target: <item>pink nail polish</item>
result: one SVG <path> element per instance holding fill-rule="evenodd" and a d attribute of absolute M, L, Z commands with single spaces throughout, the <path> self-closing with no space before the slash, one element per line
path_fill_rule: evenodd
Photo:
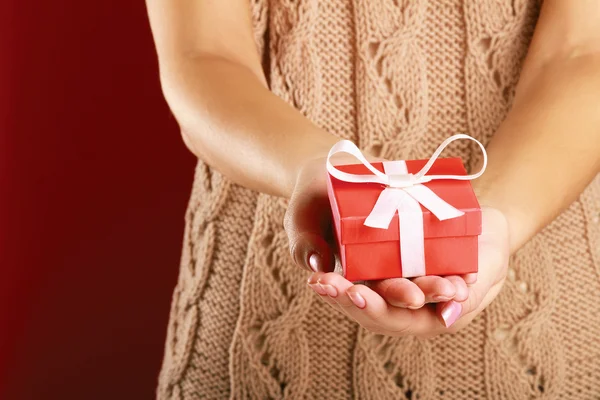
<path fill-rule="evenodd" d="M 356 292 L 347 292 L 348 295 L 353 304 L 359 308 L 363 309 L 366 305 L 365 298 L 364 300 L 363 296 Z"/>
<path fill-rule="evenodd" d="M 319 283 L 319 285 L 329 297 L 335 298 L 338 295 L 337 290 L 334 286 L 327 284 L 323 284 Z"/>
<path fill-rule="evenodd" d="M 316 284 L 310 284 L 309 282 L 309 287 L 314 290 L 317 294 L 321 295 L 325 295 L 327 294 L 320 285 Z"/>
<path fill-rule="evenodd" d="M 448 328 L 453 325 L 460 316 L 462 310 L 462 306 L 459 302 L 451 301 L 444 305 L 441 312 L 441 316 L 443 320 L 445 326 Z"/>
<path fill-rule="evenodd" d="M 319 255 L 316 253 L 314 253 L 309 256 L 308 263 L 310 267 L 314 272 L 318 272 Z"/>

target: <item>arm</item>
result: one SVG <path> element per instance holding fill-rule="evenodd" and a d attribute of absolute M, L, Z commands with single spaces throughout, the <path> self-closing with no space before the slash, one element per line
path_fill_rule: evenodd
<path fill-rule="evenodd" d="M 489 163 L 487 171 L 474 185 L 481 203 L 502 210 L 508 220 L 511 253 L 519 248 L 574 201 L 600 170 L 600 28 L 600 2 L 596 0 L 569 2 L 558 0 L 546 0 L 521 75 L 512 109 L 488 145 Z"/>
<path fill-rule="evenodd" d="M 147 0 L 147 7 L 159 60 L 161 82 L 166 99 L 181 128 L 185 143 L 194 154 L 236 183 L 266 193 L 289 197 L 293 189 L 300 166 L 314 158 L 326 155 L 329 149 L 338 139 L 313 124 L 299 112 L 269 91 L 263 73 L 252 30 L 249 2 L 245 0 Z"/>
<path fill-rule="evenodd" d="M 258 191 L 291 198 L 284 221 L 293 260 L 299 265 L 307 269 L 324 271 L 333 269 L 334 257 L 329 235 L 332 222 L 326 187 L 325 158 L 329 150 L 339 139 L 314 125 L 299 112 L 273 94 L 268 89 L 254 41 L 248 0 L 146 0 L 152 30 L 158 54 L 162 87 L 167 101 L 179 124 L 186 144 L 193 153 L 234 182 Z M 442 294 L 451 298 L 459 291 L 466 292 L 466 283 L 459 278 L 449 280 L 438 276 L 415 283 L 405 280 L 404 298 L 420 304 Z M 345 163 L 342 155 L 336 162 Z"/>
<path fill-rule="evenodd" d="M 436 308 L 424 307 L 412 311 L 395 302 L 405 293 L 405 286 L 386 280 L 369 286 L 353 285 L 338 275 L 315 273 L 308 281 L 317 292 L 317 285 L 334 287 L 338 295 L 328 302 L 370 330 L 389 335 L 411 335 L 430 336 L 463 328 L 499 294 L 506 276 L 509 256 L 546 225 L 578 196 L 600 170 L 600 29 L 600 0 L 586 0 L 570 2 L 562 0 L 546 0 L 521 75 L 512 109 L 487 148 L 489 158 L 488 169 L 482 177 L 473 182 L 481 204 L 486 207 L 483 213 L 483 231 L 479 239 L 479 270 L 476 281 L 469 286 L 467 298 L 455 294 L 453 301 L 437 303 Z"/>

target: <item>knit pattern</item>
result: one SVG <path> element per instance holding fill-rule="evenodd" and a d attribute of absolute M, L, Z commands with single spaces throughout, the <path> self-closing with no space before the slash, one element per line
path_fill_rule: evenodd
<path fill-rule="evenodd" d="M 238 187 L 199 161 L 187 214 L 180 276 L 174 292 L 164 359 L 159 380 L 158 399 L 600 399 L 600 316 L 597 312 L 600 296 L 600 177 L 561 215 L 512 258 L 505 287 L 496 300 L 461 333 L 425 340 L 412 337 L 394 338 L 372 334 L 330 308 L 305 286 L 306 273 L 292 264 L 282 223 L 287 201 Z M 392 159 L 427 158 L 444 138 L 461 131 L 487 143 L 508 111 L 539 10 L 537 1 L 517 0 L 472 1 L 464 0 L 250 0 L 257 44 L 271 90 L 318 125 L 343 138 L 350 139 L 376 155 Z M 478 150 L 469 144 L 453 144 L 444 154 L 462 157 L 470 168 L 477 162 Z"/>

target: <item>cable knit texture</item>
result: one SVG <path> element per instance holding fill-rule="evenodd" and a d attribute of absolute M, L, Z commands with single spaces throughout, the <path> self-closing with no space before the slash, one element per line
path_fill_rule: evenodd
<path fill-rule="evenodd" d="M 393 338 L 369 333 L 324 304 L 305 284 L 306 274 L 292 264 L 282 223 L 287 201 L 239 188 L 199 161 L 188 211 L 179 281 L 174 292 L 167 342 L 158 388 L 159 399 L 525 399 L 600 399 L 600 384 L 600 178 L 596 178 L 575 203 L 512 258 L 505 288 L 489 308 L 460 333 L 426 340 L 411 337 Z M 539 3 L 523 0 L 466 1 L 462 0 L 251 0 L 256 40 L 272 91 L 301 111 L 316 124 L 380 156 L 392 159 L 427 158 L 444 138 L 461 131 L 487 143 L 509 108 L 539 10 Z M 477 149 L 467 143 L 457 143 L 444 154 L 462 157 L 469 167 L 476 163 Z"/>

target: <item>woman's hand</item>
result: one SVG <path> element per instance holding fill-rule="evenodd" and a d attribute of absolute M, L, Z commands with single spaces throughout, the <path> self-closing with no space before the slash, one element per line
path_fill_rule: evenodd
<path fill-rule="evenodd" d="M 508 242 L 508 228 L 505 218 L 499 211 L 492 209 L 483 209 L 483 231 L 479 239 L 479 271 L 476 282 L 468 286 L 468 293 L 457 293 L 452 301 L 445 301 L 415 309 L 408 309 L 402 306 L 402 300 L 408 291 L 414 292 L 405 279 L 392 279 L 376 282 L 368 286 L 353 284 L 337 274 L 318 272 L 311 275 L 308 280 L 308 285 L 325 301 L 334 308 L 352 318 L 365 328 L 377 333 L 395 336 L 402 335 L 414 335 L 428 337 L 447 332 L 453 332 L 465 326 L 497 296 L 506 277 L 509 253 Z M 426 292 L 426 286 L 420 283 L 430 279 L 444 279 L 437 277 L 415 278 L 412 283 Z"/>
<path fill-rule="evenodd" d="M 443 277 L 429 276 L 412 279 L 398 278 L 373 282 L 369 287 L 362 285 L 354 285 L 339 275 L 333 272 L 337 256 L 329 201 L 327 196 L 326 181 L 325 158 L 319 158 L 307 163 L 300 169 L 285 217 L 284 225 L 288 235 L 291 254 L 296 264 L 314 273 L 310 279 L 313 288 L 321 294 L 330 304 L 354 317 L 359 322 L 375 327 L 375 324 L 382 324 L 386 321 L 375 321 L 369 325 L 365 318 L 386 318 L 386 308 L 411 315 L 427 303 L 456 301 L 461 302 L 468 301 L 469 293 L 468 284 L 474 283 L 477 278 L 476 274 Z M 353 296 L 362 295 L 367 303 L 362 309 L 354 306 L 345 308 L 352 304 L 348 296 L 352 292 Z M 356 162 L 353 158 L 349 159 L 341 156 L 332 160 L 335 165 Z M 480 287 L 487 280 L 481 279 Z M 423 312 L 428 312 L 426 307 Z"/>

